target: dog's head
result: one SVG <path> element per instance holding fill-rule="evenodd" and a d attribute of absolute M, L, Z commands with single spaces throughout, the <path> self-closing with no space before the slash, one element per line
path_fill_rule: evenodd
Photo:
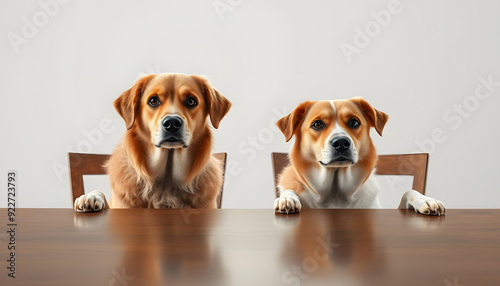
<path fill-rule="evenodd" d="M 200 76 L 177 74 L 153 74 L 144 76 L 135 82 L 131 88 L 121 94 L 114 102 L 114 106 L 125 122 L 128 130 L 149 141 L 157 147 L 162 148 L 186 148 L 200 136 L 206 136 L 207 128 L 207 117 L 209 116 L 213 127 L 218 128 L 220 121 L 226 114 L 231 106 L 230 102 L 214 88 L 210 84 L 206 79 Z"/>
<path fill-rule="evenodd" d="M 296 107 L 293 112 L 277 121 L 277 125 L 286 137 L 287 143 L 294 134 L 296 137 L 295 148 L 305 160 L 317 163 L 325 167 L 345 167 L 356 164 L 361 159 L 366 158 L 374 151 L 369 132 L 371 127 L 375 128 L 380 136 L 388 119 L 388 115 L 375 109 L 366 101 L 360 98 L 354 98 L 346 100 L 322 101 L 307 101 Z"/>

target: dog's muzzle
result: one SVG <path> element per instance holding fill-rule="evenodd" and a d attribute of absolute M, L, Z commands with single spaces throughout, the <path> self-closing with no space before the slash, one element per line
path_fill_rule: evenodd
<path fill-rule="evenodd" d="M 174 134 L 178 132 L 182 127 L 183 125 L 183 120 L 178 116 L 167 116 L 162 120 L 162 124 L 163 130 L 164 130 L 169 133 Z"/>
<path fill-rule="evenodd" d="M 184 142 L 183 130 L 184 128 L 184 122 L 182 118 L 178 116 L 172 116 L 170 115 L 163 118 L 161 122 L 161 126 L 160 137 L 157 142 L 156 147 L 174 148 L 182 147 L 187 148 L 186 142 Z"/>
<path fill-rule="evenodd" d="M 349 150 L 351 146 L 351 142 L 350 139 L 344 136 L 340 137 L 337 137 L 333 139 L 330 141 L 330 145 L 334 148 L 335 152 L 342 154 L 347 153 Z"/>
<path fill-rule="evenodd" d="M 352 148 L 352 141 L 348 137 L 344 136 L 339 136 L 334 138 L 329 142 L 333 150 L 332 151 L 331 155 L 327 162 L 319 161 L 324 166 L 330 166 L 328 165 L 337 166 L 342 166 L 346 165 L 355 164 L 353 156 Z"/>

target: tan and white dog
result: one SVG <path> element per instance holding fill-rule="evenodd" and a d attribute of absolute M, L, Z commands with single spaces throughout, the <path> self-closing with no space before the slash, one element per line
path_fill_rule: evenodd
<path fill-rule="evenodd" d="M 380 208 L 377 196 L 379 188 L 373 176 L 377 160 L 377 154 L 370 136 L 370 130 L 373 126 L 380 136 L 388 119 L 388 115 L 372 107 L 368 102 L 361 98 L 353 98 L 346 100 L 322 101 L 306 101 L 295 108 L 293 112 L 277 121 L 277 125 L 284 135 L 287 142 L 295 135 L 295 142 L 289 154 L 291 163 L 283 170 L 278 179 L 278 186 L 280 197 L 276 199 L 274 204 L 276 212 L 287 213 L 296 213 L 303 208 Z M 408 209 L 414 209 L 417 213 L 432 215 L 442 215 L 446 212 L 442 202 L 423 195 L 412 189 L 403 195 L 399 208 Z"/>
<path fill-rule="evenodd" d="M 129 89 L 121 94 L 114 102 L 114 106 L 126 124 L 127 130 L 124 137 L 115 149 L 107 165 L 112 194 L 109 204 L 110 208 L 135 208 L 139 207 L 158 208 L 217 208 L 216 200 L 223 182 L 222 163 L 211 155 L 212 139 L 210 124 L 217 129 L 220 122 L 231 107 L 231 103 L 202 77 L 194 75 L 174 74 L 152 74 L 141 78 Z M 104 195 L 101 191 L 94 191 L 76 199 L 74 207 L 78 212 L 98 211 L 109 206 Z"/>

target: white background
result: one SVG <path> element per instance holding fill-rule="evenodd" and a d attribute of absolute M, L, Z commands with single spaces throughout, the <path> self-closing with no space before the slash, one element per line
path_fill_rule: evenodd
<path fill-rule="evenodd" d="M 448 208 L 500 208 L 499 174 L 500 64 L 500 2 L 496 1 L 371 1 L 241 1 L 237 0 L 163 1 L 68 1 L 60 4 L 50 0 L 36 1 L 2 1 L 0 12 L 0 85 L 1 89 L 0 134 L 0 175 L 5 183 L 8 169 L 19 172 L 19 191 L 18 202 L 20 207 L 72 207 L 67 162 L 68 150 L 110 154 L 125 130 L 124 122 L 112 108 L 112 101 L 128 88 L 141 73 L 172 72 L 206 75 L 215 87 L 233 102 L 233 107 L 214 134 L 216 141 L 214 152 L 227 152 L 229 167 L 224 194 L 223 208 L 271 208 L 274 200 L 273 182 L 270 152 L 287 151 L 290 146 L 273 123 L 304 100 L 335 99 L 363 96 L 375 107 L 389 114 L 390 118 L 382 138 L 372 132 L 380 154 L 422 152 L 430 152 L 427 194 L 443 201 Z M 396 201 L 409 184 L 395 184 L 383 179 L 389 186 L 384 191 Z M 1 188 L 0 207 L 6 207 L 7 186 Z M 357 52 L 347 56 L 342 52 L 341 45 L 351 45 Z M 376 23 L 376 18 L 388 14 L 388 5 L 395 5 L 390 17 Z M 101 189 L 109 188 L 105 179 L 90 183 Z M 485 88 L 479 78 L 489 79 L 497 84 Z M 112 131 L 98 129 L 105 123 L 110 124 Z M 476 89 L 483 95 L 489 93 L 488 98 L 477 99 Z M 364 40 L 360 33 L 370 33 Z M 441 133 L 433 140 L 433 132 Z M 384 207 L 397 207 L 396 203 Z"/>

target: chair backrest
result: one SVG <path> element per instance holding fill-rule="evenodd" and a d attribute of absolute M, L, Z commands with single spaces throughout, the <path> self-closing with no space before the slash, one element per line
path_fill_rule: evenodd
<path fill-rule="evenodd" d="M 71 179 L 72 199 L 72 205 L 76 199 L 85 193 L 84 188 L 83 175 L 102 175 L 106 174 L 106 170 L 103 165 L 108 161 L 111 155 L 103 154 L 96 154 L 74 153 L 68 153 L 69 161 L 70 181 Z"/>
<path fill-rule="evenodd" d="M 111 155 L 107 154 L 96 154 L 74 153 L 68 153 L 69 157 L 69 164 L 72 194 L 72 205 L 76 199 L 85 193 L 84 188 L 83 175 L 105 175 L 106 173 L 105 164 L 109 159 Z M 222 162 L 223 172 L 225 178 L 226 161 L 227 159 L 227 153 L 216 153 L 212 155 Z M 217 207 L 221 209 L 224 180 L 223 178 L 223 183 L 217 199 Z"/>
<path fill-rule="evenodd" d="M 222 200 L 224 184 L 225 175 L 227 158 L 227 153 L 223 152 L 224 153 L 216 153 L 212 154 L 212 155 L 223 163 L 222 166 L 223 181 L 222 182 L 221 189 L 217 198 L 217 208 L 220 209 L 222 204 Z"/>
<path fill-rule="evenodd" d="M 386 155 L 379 155 L 376 167 L 376 175 L 408 175 L 413 176 L 413 183 L 412 188 L 420 193 L 425 194 L 428 163 L 428 153 L 420 153 L 416 154 L 408 154 Z M 280 153 L 272 152 L 272 159 L 276 197 L 278 196 L 278 176 L 289 163 L 289 159 L 287 153 Z"/>
<path fill-rule="evenodd" d="M 283 153 L 273 152 L 272 154 L 271 152 L 272 158 L 272 163 L 274 178 L 275 192 L 276 198 L 279 197 L 278 188 L 278 176 L 281 174 L 285 167 L 287 167 L 290 163 L 290 161 L 287 153 Z"/>
<path fill-rule="evenodd" d="M 427 176 L 429 153 L 418 153 L 416 154 L 407 154 L 385 155 L 379 155 L 378 158 L 376 173 L 378 175 L 406 175 L 413 176 L 413 182 L 412 189 L 418 191 L 425 196 L 425 192 Z"/>

